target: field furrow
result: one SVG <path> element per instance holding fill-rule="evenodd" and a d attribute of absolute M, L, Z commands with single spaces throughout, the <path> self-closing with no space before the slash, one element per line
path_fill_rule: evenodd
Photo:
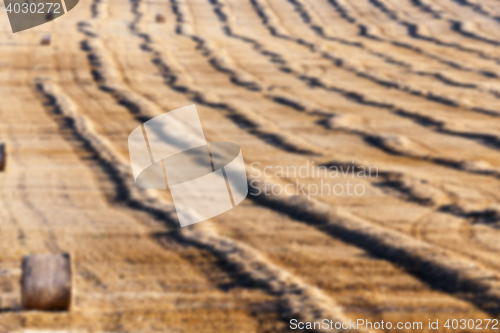
<path fill-rule="evenodd" d="M 7 147 L 7 167 L 0 175 L 0 332 L 290 332 L 290 320 L 346 322 L 358 319 L 391 323 L 423 321 L 423 329 L 403 328 L 332 329 L 339 332 L 449 332 L 443 326 L 447 319 L 495 319 L 500 313 L 500 103 L 500 45 L 498 0 L 182 0 L 146 1 L 94 0 L 80 2 L 75 9 L 52 22 L 12 35 L 6 20 L 0 32 L 0 139 Z M 136 185 L 130 166 L 128 135 L 151 118 L 195 103 L 208 142 L 231 142 L 241 146 L 250 194 L 242 203 L 221 215 L 188 227 L 180 228 L 171 190 L 145 190 Z M 29 254 L 70 252 L 73 263 L 73 302 L 69 312 L 23 311 L 20 286 L 22 256 Z M 428 319 L 441 321 L 439 330 L 427 329 Z M 466 328 L 460 332 L 488 332 L 494 330 Z"/>

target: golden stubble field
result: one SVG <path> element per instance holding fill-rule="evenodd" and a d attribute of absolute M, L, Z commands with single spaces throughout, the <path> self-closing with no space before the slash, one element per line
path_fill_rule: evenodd
<path fill-rule="evenodd" d="M 500 48 L 500 3 L 496 0 L 82 0 L 76 8 L 56 21 L 13 35 L 3 8 L 0 42 L 0 139 L 8 148 L 8 167 L 0 176 L 0 332 L 289 332 L 289 320 L 314 321 L 320 319 L 424 322 L 422 332 L 452 332 L 442 327 L 446 319 L 493 319 L 500 313 Z M 236 142 L 242 149 L 249 179 L 255 181 L 248 198 L 234 210 L 191 227 L 179 228 L 169 191 L 140 190 L 132 179 L 126 139 L 132 130 L 151 117 L 195 103 L 208 141 Z M 72 311 L 53 313 L 20 310 L 20 258 L 29 253 L 70 252 L 74 260 L 74 295 Z M 336 178 L 326 174 L 276 176 L 281 167 L 301 167 L 307 165 L 340 168 L 376 167 L 376 176 L 361 178 L 349 172 Z M 294 188 L 341 184 L 348 181 L 364 186 L 364 195 L 303 194 Z M 266 195 L 264 184 L 287 187 L 288 193 Z M 428 319 L 440 320 L 440 330 L 427 330 Z M 41 36 L 51 33 L 51 45 L 40 45 Z M 489 332 L 484 328 L 456 330 L 462 332 Z M 166 17 L 164 23 L 155 22 L 157 13 Z M 414 332 L 394 329 L 373 331 Z"/>

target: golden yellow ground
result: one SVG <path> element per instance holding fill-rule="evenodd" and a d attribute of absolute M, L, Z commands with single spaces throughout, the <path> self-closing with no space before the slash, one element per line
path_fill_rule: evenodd
<path fill-rule="evenodd" d="M 422 321 L 426 333 L 428 320 L 440 319 L 440 332 L 451 332 L 441 326 L 448 319 L 496 319 L 500 310 L 500 49 L 500 7 L 497 0 L 178 0 L 167 1 L 83 0 L 74 10 L 51 23 L 12 35 L 5 13 L 0 33 L 0 140 L 8 146 L 8 168 L 0 177 L 0 333 L 39 330 L 88 332 L 286 332 L 291 317 L 303 321 L 321 320 Z M 240 144 L 249 174 L 266 166 L 340 165 L 377 166 L 379 177 L 336 179 L 325 177 L 300 178 L 301 185 L 351 181 L 366 186 L 364 196 L 316 195 L 310 199 L 291 195 L 249 196 L 241 205 L 222 215 L 189 228 L 179 228 L 168 191 L 143 191 L 135 186 L 129 167 L 127 135 L 144 120 L 195 102 L 208 141 L 226 141 Z M 69 313 L 21 312 L 19 282 L 21 257 L 27 253 L 70 252 L 74 260 L 74 303 Z M 296 178 L 266 178 L 270 184 L 296 184 Z M 47 32 L 53 36 L 51 46 L 40 45 L 40 37 Z M 166 23 L 155 23 L 158 12 L 166 17 Z M 484 327 L 460 332 L 489 332 Z"/>

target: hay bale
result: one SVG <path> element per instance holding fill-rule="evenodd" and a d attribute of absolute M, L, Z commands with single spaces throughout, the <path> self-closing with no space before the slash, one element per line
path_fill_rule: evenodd
<path fill-rule="evenodd" d="M 4 171 L 5 170 L 6 162 L 6 154 L 5 145 L 4 143 L 0 143 L 0 171 Z"/>
<path fill-rule="evenodd" d="M 161 14 L 156 14 L 156 15 L 155 19 L 156 23 L 164 23 L 166 20 L 165 16 L 164 16 Z"/>
<path fill-rule="evenodd" d="M 71 263 L 69 254 L 38 254 L 25 256 L 22 263 L 22 278 L 21 282 L 22 296 L 22 301 L 24 309 L 40 310 L 69 310 L 71 302 Z"/>
<path fill-rule="evenodd" d="M 50 45 L 51 43 L 51 35 L 49 34 L 44 34 L 46 35 L 42 35 L 40 43 L 42 45 Z"/>

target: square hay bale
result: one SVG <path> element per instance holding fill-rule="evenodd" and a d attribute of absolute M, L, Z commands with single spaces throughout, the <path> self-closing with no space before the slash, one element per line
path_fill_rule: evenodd
<path fill-rule="evenodd" d="M 22 262 L 22 276 L 21 283 L 23 308 L 29 310 L 37 310 L 54 311 L 69 310 L 71 303 L 72 274 L 71 263 L 71 259 L 69 254 L 66 253 L 62 254 L 37 254 L 25 256 Z"/>

